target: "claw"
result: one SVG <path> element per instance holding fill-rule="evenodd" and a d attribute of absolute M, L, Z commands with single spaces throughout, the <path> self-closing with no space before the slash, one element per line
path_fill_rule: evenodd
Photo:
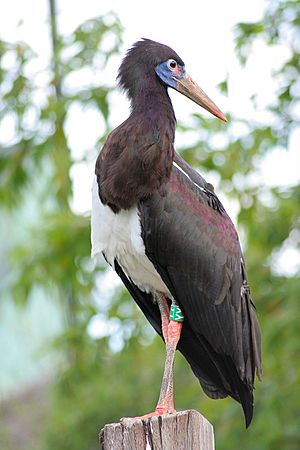
<path fill-rule="evenodd" d="M 162 407 L 157 407 L 154 411 L 144 415 L 130 418 L 129 417 L 121 418 L 120 421 L 135 420 L 144 420 L 148 419 L 152 417 L 159 416 L 166 414 L 173 414 L 177 412 L 175 411 L 177 410 L 173 409 Z"/>

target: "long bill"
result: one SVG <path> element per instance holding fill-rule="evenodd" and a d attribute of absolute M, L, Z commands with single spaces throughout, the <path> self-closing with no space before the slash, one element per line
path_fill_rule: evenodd
<path fill-rule="evenodd" d="M 172 77 L 178 83 L 175 89 L 184 95 L 189 98 L 202 107 L 217 117 L 227 123 L 227 119 L 221 111 L 215 104 L 205 93 L 191 77 L 186 73 L 183 78 Z"/>

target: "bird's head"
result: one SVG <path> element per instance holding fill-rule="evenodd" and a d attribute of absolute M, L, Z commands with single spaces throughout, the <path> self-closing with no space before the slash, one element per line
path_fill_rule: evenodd
<path fill-rule="evenodd" d="M 128 92 L 130 98 L 134 99 L 145 86 L 145 80 L 149 83 L 154 79 L 157 80 L 166 87 L 172 88 L 183 94 L 220 119 L 226 122 L 227 120 L 225 116 L 215 104 L 186 72 L 184 63 L 174 50 L 167 46 L 148 39 L 142 39 L 134 44 L 132 48 L 128 51 L 119 69 L 118 78 L 120 86 Z"/>

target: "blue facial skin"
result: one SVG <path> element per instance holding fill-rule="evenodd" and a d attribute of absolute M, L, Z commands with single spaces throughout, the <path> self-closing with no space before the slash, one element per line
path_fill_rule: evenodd
<path fill-rule="evenodd" d="M 182 78 L 184 77 L 186 73 L 185 71 L 185 67 L 180 65 L 177 66 L 180 71 L 178 74 L 177 71 L 172 70 L 168 67 L 168 63 L 167 61 L 157 65 L 155 68 L 156 73 L 163 82 L 168 86 L 175 89 L 177 88 L 177 81 L 173 78 Z"/>

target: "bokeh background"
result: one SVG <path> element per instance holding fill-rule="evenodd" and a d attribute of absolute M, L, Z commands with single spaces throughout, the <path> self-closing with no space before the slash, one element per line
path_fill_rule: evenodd
<path fill-rule="evenodd" d="M 122 417 L 145 413 L 155 407 L 163 368 L 164 348 L 116 277 L 102 261 L 96 263 L 90 259 L 90 190 L 95 159 L 109 130 L 126 118 L 129 104 L 116 86 L 115 79 L 119 63 L 127 48 L 140 37 L 148 37 L 172 46 L 184 60 L 188 71 L 229 117 L 229 123 L 224 125 L 178 94 L 171 93 L 178 121 L 176 144 L 177 150 L 213 184 L 239 230 L 263 337 L 263 382 L 257 383 L 255 413 L 251 428 L 245 431 L 241 408 L 231 399 L 215 401 L 206 398 L 184 359 L 178 353 L 175 366 L 176 409 L 196 408 L 215 426 L 216 449 L 273 450 L 295 450 L 300 448 L 300 277 L 300 4 L 298 0 L 282 0 L 243 2 L 236 0 L 187 1 L 183 4 L 167 1 L 137 2 L 85 0 L 82 4 L 65 0 L 25 1 L 11 0 L 1 9 L 0 26 L 0 322 L 0 447 L 4 450 L 67 450 L 98 449 L 97 434 L 101 427 Z"/>

